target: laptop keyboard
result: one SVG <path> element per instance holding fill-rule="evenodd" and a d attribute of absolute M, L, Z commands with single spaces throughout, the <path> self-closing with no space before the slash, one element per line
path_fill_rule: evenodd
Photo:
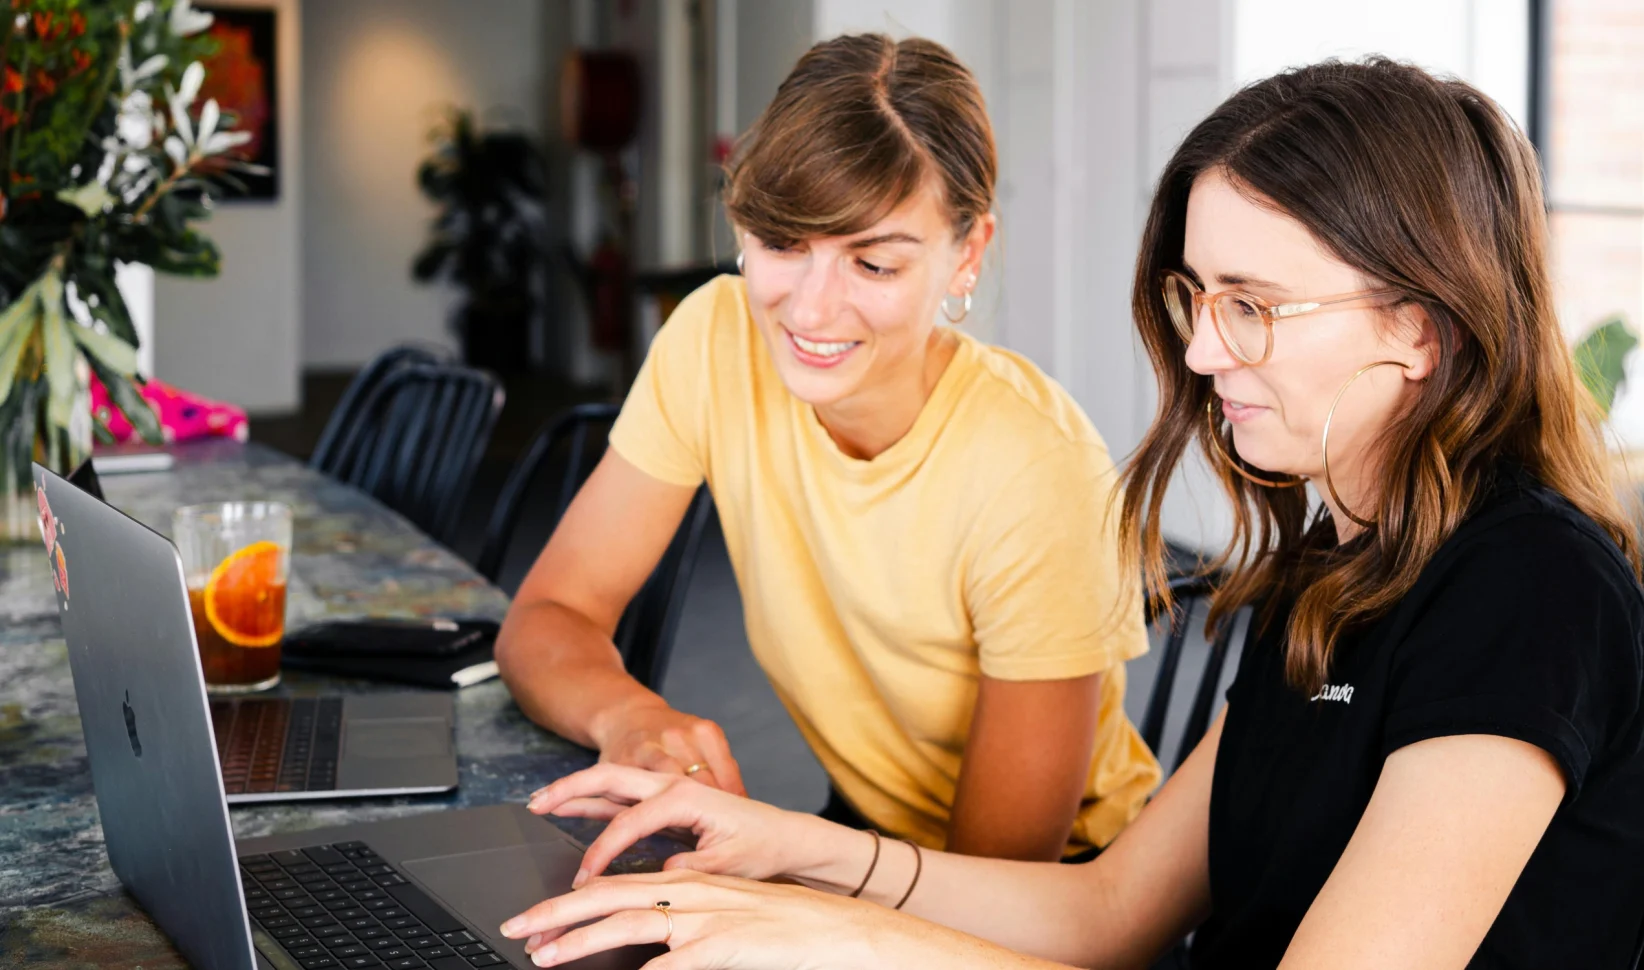
<path fill-rule="evenodd" d="M 227 795 L 262 793 L 335 790 L 340 744 L 343 700 L 339 697 L 317 698 L 244 698 L 211 702 L 211 717 Z"/>
<path fill-rule="evenodd" d="M 304 970 L 324 970 L 386 967 L 392 970 L 467 970 L 505 965 L 505 961 L 441 906 L 362 842 L 355 841 L 240 857 L 247 907 L 256 927 L 278 942 Z"/>

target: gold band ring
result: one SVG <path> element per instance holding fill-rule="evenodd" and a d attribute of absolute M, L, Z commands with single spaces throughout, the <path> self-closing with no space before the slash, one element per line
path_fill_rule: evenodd
<path fill-rule="evenodd" d="M 667 932 L 664 938 L 661 942 L 662 945 L 669 945 L 672 936 L 674 932 L 674 923 L 670 912 L 671 904 L 669 901 L 658 901 L 653 908 L 662 914 L 667 921 Z"/>
<path fill-rule="evenodd" d="M 685 769 L 684 774 L 689 777 L 709 767 L 706 763 L 699 762 L 691 765 Z"/>

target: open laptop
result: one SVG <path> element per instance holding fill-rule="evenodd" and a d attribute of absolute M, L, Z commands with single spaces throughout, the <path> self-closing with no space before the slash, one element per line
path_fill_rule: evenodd
<path fill-rule="evenodd" d="M 497 935 L 499 923 L 544 899 L 568 891 L 583 849 L 555 826 L 516 805 L 441 812 L 234 841 L 179 556 L 169 541 L 37 465 L 33 471 L 54 515 L 52 565 L 59 575 L 58 603 L 109 860 L 115 874 L 194 966 L 206 970 L 321 970 L 388 967 L 397 970 L 531 967 L 520 944 Z M 586 970 L 633 970 L 662 951 L 652 946 L 609 953 L 575 964 Z M 370 734 L 373 751 L 396 747 L 387 730 Z M 344 724 L 344 758 L 354 740 Z"/>
<path fill-rule="evenodd" d="M 458 786 L 457 766 L 451 740 L 454 723 L 453 707 L 448 695 L 400 692 L 355 696 L 213 698 L 210 703 L 211 722 L 224 775 L 223 782 L 229 804 L 445 792 Z M 73 470 L 66 480 L 100 502 L 105 500 L 93 458 Z M 130 528 L 114 530 L 98 543 L 114 542 Z M 55 493 L 49 508 L 57 509 Z"/>

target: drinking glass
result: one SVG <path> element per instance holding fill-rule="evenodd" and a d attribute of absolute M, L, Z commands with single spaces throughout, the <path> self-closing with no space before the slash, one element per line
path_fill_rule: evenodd
<path fill-rule="evenodd" d="M 291 508 L 277 502 L 237 501 L 182 507 L 173 514 L 173 535 L 182 558 L 204 678 L 209 692 L 222 694 L 247 693 L 271 688 L 279 683 L 292 532 Z"/>

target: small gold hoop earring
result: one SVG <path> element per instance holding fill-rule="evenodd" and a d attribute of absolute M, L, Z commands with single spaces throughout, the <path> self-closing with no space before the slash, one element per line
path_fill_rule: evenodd
<path fill-rule="evenodd" d="M 1328 446 L 1330 430 L 1335 412 L 1347 389 L 1361 376 L 1371 370 L 1383 366 L 1406 367 L 1398 361 L 1383 360 L 1369 364 L 1357 370 L 1341 388 L 1335 397 L 1325 420 L 1321 440 L 1321 451 L 1324 479 L 1328 491 L 1337 508 L 1353 522 L 1364 528 L 1374 528 L 1376 521 L 1362 518 L 1349 509 L 1341 499 L 1333 483 L 1330 471 Z"/>
<path fill-rule="evenodd" d="M 1211 442 L 1220 459 L 1236 473 L 1245 479 L 1259 486 L 1278 489 L 1291 488 L 1304 483 L 1307 479 L 1298 477 L 1290 481 L 1279 482 L 1261 478 L 1246 470 L 1238 460 L 1234 459 L 1222 441 L 1216 419 L 1218 399 L 1213 395 L 1207 403 L 1207 420 Z"/>
<path fill-rule="evenodd" d="M 968 316 L 972 306 L 972 298 L 971 293 L 967 291 L 963 296 L 961 311 L 956 317 L 948 312 L 948 297 L 944 297 L 941 306 L 942 315 L 952 324 L 958 324 Z"/>

